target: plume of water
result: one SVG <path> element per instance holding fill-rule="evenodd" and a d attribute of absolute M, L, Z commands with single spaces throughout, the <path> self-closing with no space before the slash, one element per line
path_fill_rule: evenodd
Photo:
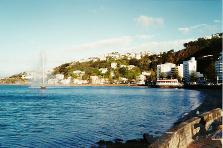
<path fill-rule="evenodd" d="M 44 53 L 41 53 L 35 69 L 33 72 L 33 79 L 31 79 L 31 87 L 37 88 L 35 87 L 38 87 L 39 89 L 39 87 L 47 84 L 45 82 L 46 78 L 45 65 L 46 61 L 46 57 Z"/>

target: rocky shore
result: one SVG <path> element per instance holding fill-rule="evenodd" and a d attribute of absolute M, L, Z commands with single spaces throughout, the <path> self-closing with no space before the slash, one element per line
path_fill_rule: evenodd
<path fill-rule="evenodd" d="M 188 113 L 183 116 L 176 121 L 173 125 L 171 129 L 176 127 L 177 126 L 181 123 L 194 117 L 198 117 L 201 114 L 209 111 L 216 108 L 222 108 L 222 90 L 218 89 L 203 89 L 199 91 L 205 91 L 208 95 L 204 99 L 201 105 L 195 109 Z M 112 141 L 107 141 L 101 140 L 96 143 L 97 144 L 91 147 L 99 148 L 103 147 L 112 148 L 148 148 L 148 146 L 158 139 L 160 138 L 158 137 L 152 137 L 154 136 L 147 134 L 149 133 L 145 133 L 142 137 L 143 138 L 128 140 L 124 142 L 122 139 L 115 139 Z"/>

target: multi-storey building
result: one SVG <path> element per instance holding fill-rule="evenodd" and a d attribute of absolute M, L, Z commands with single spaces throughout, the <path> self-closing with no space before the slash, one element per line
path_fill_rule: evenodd
<path fill-rule="evenodd" d="M 183 61 L 183 76 L 186 83 L 189 83 L 190 81 L 190 77 L 192 73 L 195 73 L 196 76 L 197 68 L 197 60 L 196 62 L 195 57 L 192 57 L 191 59 L 187 61 Z"/>
<path fill-rule="evenodd" d="M 169 75 L 171 74 L 171 69 L 176 67 L 176 65 L 172 63 L 167 63 L 163 64 L 157 65 L 157 80 L 161 79 L 160 78 L 161 73 L 163 73 L 168 76 Z"/>
<path fill-rule="evenodd" d="M 217 80 L 217 83 L 222 83 L 222 71 L 223 67 L 222 60 L 222 51 L 221 54 L 217 61 L 215 63 L 215 68 Z"/>

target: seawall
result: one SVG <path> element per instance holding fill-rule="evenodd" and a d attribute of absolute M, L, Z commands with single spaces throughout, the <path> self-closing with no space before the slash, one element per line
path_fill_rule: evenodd
<path fill-rule="evenodd" d="M 149 148 L 187 148 L 188 145 L 193 142 L 195 137 L 200 133 L 201 133 L 201 127 L 198 127 L 203 123 L 205 123 L 204 127 L 205 127 L 206 131 L 215 120 L 220 120 L 222 116 L 222 109 L 219 108 L 209 111 L 202 114 L 198 117 L 194 117 L 181 123 L 175 127 L 169 130 L 162 136 L 156 141 L 151 145 L 150 144 Z"/>

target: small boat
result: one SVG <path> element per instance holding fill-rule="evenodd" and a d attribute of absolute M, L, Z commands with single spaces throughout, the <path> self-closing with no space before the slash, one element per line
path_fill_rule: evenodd
<path fill-rule="evenodd" d="M 46 86 L 40 86 L 40 89 L 46 89 Z"/>

